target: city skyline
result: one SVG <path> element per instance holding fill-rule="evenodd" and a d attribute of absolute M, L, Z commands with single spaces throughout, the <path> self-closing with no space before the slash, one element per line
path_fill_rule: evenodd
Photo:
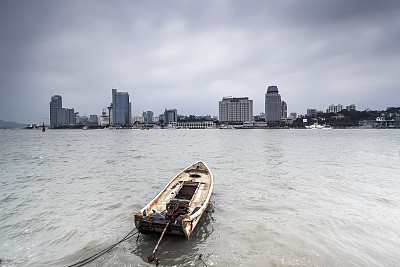
<path fill-rule="evenodd" d="M 268 85 L 277 85 L 288 106 L 288 113 L 305 114 L 308 108 L 324 110 L 331 104 L 356 104 L 359 110 L 369 109 L 377 110 L 399 105 L 400 93 L 399 63 L 400 1 L 330 1 L 318 2 L 311 0 L 283 2 L 269 1 L 239 2 L 200 1 L 153 2 L 119 1 L 112 3 L 105 1 L 18 1 L 2 0 L 0 4 L 0 31 L 2 35 L 0 54 L 0 79 L 2 83 L 0 91 L 0 119 L 25 123 L 45 121 L 49 124 L 48 99 L 54 95 L 62 95 L 65 106 L 74 108 L 82 114 L 98 114 L 109 105 L 109 88 L 117 88 L 131 94 L 132 115 L 137 115 L 148 109 L 159 115 L 166 109 L 176 108 L 181 114 L 218 115 L 218 101 L 226 96 L 247 97 L 254 100 L 254 115 L 264 111 L 264 96 Z"/>

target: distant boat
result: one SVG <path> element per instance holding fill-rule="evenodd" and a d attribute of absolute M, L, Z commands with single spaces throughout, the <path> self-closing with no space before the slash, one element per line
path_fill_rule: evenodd
<path fill-rule="evenodd" d="M 332 129 L 331 126 L 324 124 L 326 125 L 320 125 L 317 123 L 313 123 L 315 124 L 309 125 L 304 126 L 307 128 L 305 129 Z"/>
<path fill-rule="evenodd" d="M 213 191 L 214 179 L 212 174 L 204 162 L 199 161 L 182 171 L 174 178 L 143 208 L 135 214 L 135 224 L 137 229 L 143 233 L 153 232 L 184 236 L 188 239 L 198 223 L 209 203 Z"/>
<path fill-rule="evenodd" d="M 28 125 L 23 128 L 25 129 L 38 129 L 38 128 L 36 124 L 28 124 Z"/>

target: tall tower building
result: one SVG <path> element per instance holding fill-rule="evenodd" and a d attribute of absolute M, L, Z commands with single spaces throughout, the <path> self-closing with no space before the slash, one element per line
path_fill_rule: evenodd
<path fill-rule="evenodd" d="M 55 95 L 51 97 L 50 108 L 50 126 L 52 127 L 56 127 L 57 125 L 57 110 L 62 108 L 62 97 L 59 95 Z"/>
<path fill-rule="evenodd" d="M 221 122 L 249 122 L 253 121 L 253 100 L 249 100 L 248 97 L 234 98 L 236 97 L 224 97 L 219 103 L 219 118 Z"/>
<path fill-rule="evenodd" d="M 265 118 L 266 122 L 280 122 L 281 120 L 282 112 L 282 108 L 281 97 L 278 91 L 278 87 L 276 86 L 269 86 L 267 90 L 267 92 L 265 96 Z"/>
<path fill-rule="evenodd" d="M 129 96 L 128 92 L 117 92 L 117 89 L 112 89 L 112 125 L 116 125 L 127 126 L 130 124 L 130 107 Z"/>
<path fill-rule="evenodd" d="M 164 114 L 164 124 L 166 125 L 170 123 L 177 122 L 177 110 L 175 109 L 168 109 L 170 110 L 165 109 Z"/>
<path fill-rule="evenodd" d="M 151 123 L 153 122 L 153 118 L 154 114 L 152 111 L 149 111 L 145 112 L 144 110 L 143 114 L 144 122 Z"/>

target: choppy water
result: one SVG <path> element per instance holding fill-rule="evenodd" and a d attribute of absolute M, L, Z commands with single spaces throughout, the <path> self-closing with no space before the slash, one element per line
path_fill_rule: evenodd
<path fill-rule="evenodd" d="M 12 131 L 0 131 L 0 266 L 65 266 L 83 259 L 113 244 L 134 228 L 133 215 L 158 193 L 161 188 L 180 171 L 198 160 L 204 160 L 215 176 L 215 187 L 209 212 L 205 214 L 189 242 L 179 237 L 167 236 L 159 247 L 161 266 L 204 266 L 197 256 L 200 252 L 207 266 L 289 266 L 293 265 L 316 266 L 399 266 L 400 260 L 400 130 L 152 130 L 148 131 L 128 130 L 49 130 L 44 133 L 38 130 L 16 130 Z M 141 235 L 137 241 L 135 237 L 123 243 L 88 266 L 148 266 L 147 259 L 158 239 L 158 235 Z"/>

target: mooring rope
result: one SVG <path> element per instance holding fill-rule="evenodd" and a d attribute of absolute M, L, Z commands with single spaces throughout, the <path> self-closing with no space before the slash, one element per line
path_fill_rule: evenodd
<path fill-rule="evenodd" d="M 200 259 L 206 267 L 208 267 L 206 263 L 202 258 L 203 254 L 199 253 L 196 252 L 196 253 L 198 257 L 198 259 Z M 194 246 L 193 246 L 189 240 L 186 241 L 189 243 L 193 250 L 195 250 Z"/>
<path fill-rule="evenodd" d="M 101 251 L 81 261 L 74 264 L 67 266 L 70 267 L 78 267 L 83 266 L 89 263 L 103 255 L 112 249 L 119 244 L 133 237 L 138 231 L 135 229 L 132 230 L 132 231 L 128 233 L 125 237 L 116 243 Z"/>

